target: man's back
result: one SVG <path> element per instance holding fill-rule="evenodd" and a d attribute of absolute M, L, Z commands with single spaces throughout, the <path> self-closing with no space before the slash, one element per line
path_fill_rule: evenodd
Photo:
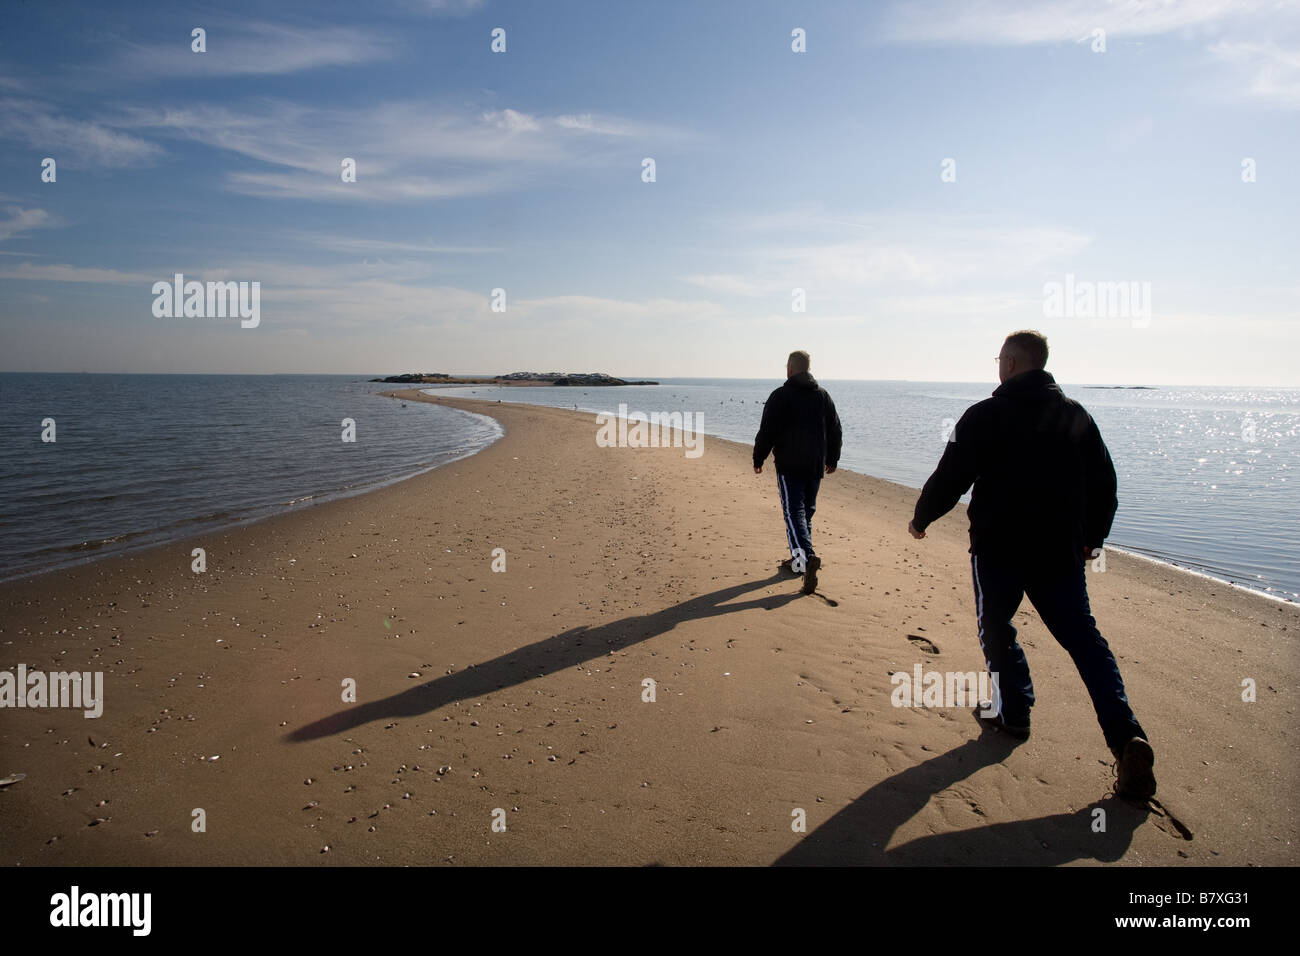
<path fill-rule="evenodd" d="M 1114 466 L 1093 420 L 1080 404 L 1064 396 L 1049 373 L 1037 369 L 1008 380 L 990 398 L 970 408 L 958 424 L 940 465 L 924 489 L 917 511 L 923 527 L 948 510 L 973 482 L 974 487 L 970 509 L 972 553 L 1016 553 L 1029 557 L 1079 556 L 1084 548 L 1100 546 L 1109 531 L 1116 507 Z"/>
<path fill-rule="evenodd" d="M 825 467 L 836 468 L 840 454 L 842 439 L 841 427 L 834 404 L 829 395 L 807 371 L 792 376 L 781 386 L 771 393 L 764 408 L 761 425 L 755 440 L 754 459 L 756 466 L 760 465 L 771 451 L 774 455 L 777 473 L 805 476 L 821 475 Z"/>

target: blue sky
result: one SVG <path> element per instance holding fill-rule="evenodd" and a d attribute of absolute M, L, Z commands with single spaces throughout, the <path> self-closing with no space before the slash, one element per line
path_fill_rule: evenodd
<path fill-rule="evenodd" d="M 1188 2 L 626 3 L 377 0 L 364 4 L 7 4 L 0 53 L 0 370 L 141 372 L 333 372 L 599 370 L 628 375 L 778 377 L 790 349 L 809 349 L 820 377 L 977 381 L 994 378 L 993 358 L 1006 331 L 1031 326 L 1048 334 L 1057 378 L 1074 383 L 1300 385 L 1300 5 L 1247 0 Z M 152 285 L 180 271 L 187 279 L 260 281 L 262 322 L 154 317 Z M 1147 284 L 1150 316 L 1045 315 L 1045 282 Z M 341 182 L 342 158 L 357 160 L 357 182 Z M 192 28 L 205 29 L 207 52 L 191 52 Z M 43 158 L 56 159 L 57 181 L 41 182 Z M 506 289 L 506 312 L 490 310 L 492 289 Z M 493 29 L 505 29 L 506 52 L 491 52 Z M 791 51 L 793 29 L 806 31 L 806 53 Z M 643 158 L 655 159 L 656 182 L 642 182 Z M 792 289 L 805 289 L 806 311 L 792 311 Z M 955 182 L 941 179 L 943 160 L 955 160 Z M 1254 161 L 1255 182 L 1242 182 L 1242 161 Z"/>

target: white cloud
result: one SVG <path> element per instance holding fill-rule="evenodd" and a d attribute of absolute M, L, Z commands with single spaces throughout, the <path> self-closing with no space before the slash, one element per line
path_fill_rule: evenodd
<path fill-rule="evenodd" d="M 206 52 L 198 53 L 191 49 L 191 37 L 187 33 L 166 44 L 125 44 L 110 68 L 115 73 L 152 77 L 178 75 L 186 76 L 274 75 L 295 73 L 327 67 L 350 66 L 381 60 L 395 55 L 396 44 L 393 40 L 352 27 L 299 27 L 263 22 L 225 22 L 201 17 L 198 25 L 206 30 Z"/>
<path fill-rule="evenodd" d="M 61 163 L 68 161 L 79 164 L 113 167 L 150 165 L 164 152 L 156 145 L 101 123 L 56 115 L 43 105 L 34 101 L 11 98 L 0 99 L 0 138 L 20 141 Z"/>
<path fill-rule="evenodd" d="M 299 173 L 240 173 L 230 173 L 226 182 L 232 192 L 265 198 L 386 202 L 396 202 L 412 200 L 436 200 L 490 194 L 508 187 L 508 182 L 502 177 L 489 174 L 438 178 L 415 176 L 408 176 L 385 179 L 372 175 L 353 183 L 343 183 L 336 172 L 315 177 Z"/>
<path fill-rule="evenodd" d="M 482 114 L 483 121 L 500 129 L 511 131 L 525 130 L 530 131 L 536 131 L 540 129 L 540 125 L 534 117 L 516 111 L 511 108 L 498 111 L 489 111 Z"/>
<path fill-rule="evenodd" d="M 341 253 L 372 254 L 400 253 L 441 254 L 475 254 L 499 252 L 500 247 L 478 246 L 463 246 L 383 240 L 344 236 L 333 236 L 302 232 L 290 232 L 285 234 L 288 239 Z"/>
<path fill-rule="evenodd" d="M 14 237 L 25 231 L 50 225 L 52 220 L 49 214 L 43 209 L 33 208 L 31 209 L 17 209 L 7 214 L 6 218 L 0 220 L 0 241 L 4 241 Z"/>
<path fill-rule="evenodd" d="M 21 263 L 11 268 L 0 267 L 0 279 L 48 281 L 71 283 L 119 284 L 148 283 L 157 282 L 159 278 L 138 273 L 128 273 L 112 269 L 79 267 L 67 264 L 43 265 L 28 263 Z"/>
<path fill-rule="evenodd" d="M 1273 41 L 1250 42 L 1225 40 L 1213 45 L 1209 50 L 1213 56 L 1237 71 L 1248 94 L 1271 105 L 1292 109 L 1300 108 L 1300 48 L 1285 48 Z"/>
<path fill-rule="evenodd" d="M 937 223 L 921 228 L 907 219 L 851 216 L 843 220 L 828 219 L 805 207 L 793 213 L 771 213 L 761 219 L 763 227 L 786 235 L 798 232 L 842 233 L 845 227 L 868 234 L 847 239 L 759 244 L 733 252 L 745 262 L 743 271 L 683 275 L 683 280 L 719 293 L 759 298 L 774 296 L 789 297 L 793 288 L 803 288 L 810 299 L 896 292 L 917 287 L 941 288 L 954 283 L 1009 281 L 1044 263 L 1066 260 L 1084 250 L 1092 241 L 1088 236 L 1065 229 L 1044 227 L 992 228 Z M 742 221 L 748 232 L 758 231 L 760 220 L 749 218 Z"/>
<path fill-rule="evenodd" d="M 478 11 L 486 6 L 487 0 L 397 0 L 399 5 L 417 12 L 430 13 L 436 15 L 462 16 Z"/>
<path fill-rule="evenodd" d="M 886 13 L 880 28 L 882 38 L 891 42 L 948 45 L 988 45 L 1007 46 L 1076 41 L 1101 27 L 1108 37 L 1148 37 L 1214 24 L 1280 8 L 1266 0 L 1057 0 L 910 0 L 893 4 Z"/>
<path fill-rule="evenodd" d="M 882 18 L 873 38 L 893 43 L 950 46 L 1012 46 L 1091 41 L 1094 30 L 1103 29 L 1108 41 L 1175 35 L 1190 41 L 1204 61 L 1226 64 L 1235 74 L 1235 92 L 1267 105 L 1292 109 L 1300 105 L 1300 3 L 1267 0 L 1008 0 L 913 0 L 892 4 Z"/>
<path fill-rule="evenodd" d="M 505 109 L 470 114 L 417 102 L 390 102 L 363 109 L 312 108 L 278 101 L 262 101 L 236 111 L 219 106 L 127 110 L 119 125 L 133 130 L 151 130 L 232 152 L 283 169 L 238 171 L 227 175 L 227 185 L 232 191 L 265 197 L 392 202 L 439 199 L 501 192 L 530 182 L 542 167 L 574 167 L 627 160 L 587 133 L 615 128 L 657 139 L 686 139 L 685 133 L 612 119 L 592 123 L 590 128 L 563 123 L 558 118 Z M 339 176 L 344 157 L 357 160 L 357 182 L 344 184 Z"/>
<path fill-rule="evenodd" d="M 563 128 L 615 136 L 629 136 L 634 132 L 633 128 L 616 120 L 597 117 L 590 113 L 568 115 L 558 115 L 555 120 L 557 125 Z"/>

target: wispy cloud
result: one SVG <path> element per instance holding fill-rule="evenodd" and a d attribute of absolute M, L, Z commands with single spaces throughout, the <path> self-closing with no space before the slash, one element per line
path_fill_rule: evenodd
<path fill-rule="evenodd" d="M 503 175 L 488 173 L 475 175 L 435 177 L 407 175 L 382 179 L 374 172 L 354 183 L 343 183 L 335 170 L 316 178 L 299 173 L 266 172 L 262 173 L 244 172 L 230 173 L 226 183 L 231 191 L 256 197 L 286 199 L 386 202 L 425 201 L 488 195 L 508 188 L 511 181 Z"/>
<path fill-rule="evenodd" d="M 498 111 L 487 111 L 481 115 L 483 122 L 496 128 L 511 132 L 522 131 L 535 132 L 541 130 L 541 125 L 535 117 L 510 109 L 506 109 Z"/>
<path fill-rule="evenodd" d="M 21 263 L 11 267 L 0 267 L 0 279 L 62 282 L 67 283 L 122 284 L 153 282 L 161 278 L 137 273 L 122 272 L 114 269 L 75 266 L 67 264 L 44 265 L 28 263 Z"/>
<path fill-rule="evenodd" d="M 381 60 L 393 56 L 398 45 L 393 39 L 362 29 L 327 26 L 295 26 L 266 22 L 233 22 L 200 18 L 198 25 L 206 31 L 206 52 L 193 52 L 189 33 L 165 44 L 126 44 L 110 66 L 113 73 L 144 77 L 175 76 L 268 75 L 289 74 L 329 67 L 352 66 Z"/>
<path fill-rule="evenodd" d="M 1282 9 L 1282 5 L 1262 0 L 1076 0 L 909 0 L 892 4 L 879 27 L 881 38 L 891 42 L 946 45 L 991 45 L 1006 46 L 1075 41 L 1101 27 L 1109 37 L 1149 37 Z"/>
<path fill-rule="evenodd" d="M 556 123 L 560 128 L 579 130 L 613 136 L 628 136 L 634 134 L 635 129 L 628 124 L 615 120 L 598 117 L 590 113 L 585 113 L 574 115 L 560 115 L 555 118 Z"/>
<path fill-rule="evenodd" d="M 873 38 L 889 43 L 948 46 L 1013 46 L 1090 41 L 1095 30 L 1104 30 L 1108 41 L 1174 35 L 1187 39 L 1203 63 L 1227 64 L 1236 80 L 1212 83 L 1216 87 L 1226 87 L 1245 98 L 1271 106 L 1289 108 L 1300 106 L 1300 4 L 1268 0 L 989 0 L 910 0 L 890 5 L 877 27 Z"/>
<path fill-rule="evenodd" d="M 501 247 L 485 246 L 465 246 L 395 241 L 292 231 L 284 234 L 287 239 L 341 253 L 369 255 L 380 255 L 392 253 L 440 254 L 478 254 L 499 252 Z"/>
<path fill-rule="evenodd" d="M 37 208 L 15 209 L 5 213 L 4 218 L 0 218 L 0 241 L 5 241 L 27 231 L 52 224 L 52 218 L 45 210 Z"/>
<path fill-rule="evenodd" d="M 413 12 L 437 15 L 462 16 L 479 11 L 487 6 L 487 0 L 395 0 L 397 7 L 408 9 Z"/>
<path fill-rule="evenodd" d="M 151 165 L 163 152 L 158 146 L 103 123 L 58 115 L 52 108 L 33 100 L 8 97 L 0 99 L 0 138 L 21 142 L 61 162 L 111 167 Z"/>
<path fill-rule="evenodd" d="M 1273 41 L 1250 42 L 1222 41 L 1210 47 L 1212 55 L 1232 68 L 1242 77 L 1242 84 L 1249 95 L 1268 104 L 1288 109 L 1300 109 L 1300 46 L 1286 48 Z"/>
<path fill-rule="evenodd" d="M 281 101 L 261 101 L 239 110 L 207 105 L 178 109 L 135 108 L 126 112 L 122 127 L 190 140 L 280 168 L 233 172 L 225 180 L 230 191 L 265 197 L 392 202 L 441 199 L 499 192 L 534 180 L 542 167 L 576 167 L 614 160 L 618 154 L 610 140 L 638 135 L 662 142 L 688 139 L 686 132 L 611 117 L 574 124 L 572 114 L 542 115 L 513 110 L 454 110 L 417 102 L 392 102 L 363 109 L 314 108 Z M 344 183 L 340 175 L 343 158 L 357 161 L 356 182 Z"/>
<path fill-rule="evenodd" d="M 757 298 L 790 295 L 793 288 L 804 288 L 810 297 L 887 292 L 920 287 L 930 289 L 965 282 L 991 282 L 1011 280 L 1044 263 L 1067 260 L 1090 245 L 1090 237 L 1067 229 L 1044 227 L 976 227 L 938 224 L 919 232 L 915 224 L 881 217 L 851 217 L 835 223 L 835 231 L 842 234 L 845 229 L 869 228 L 869 234 L 843 239 L 799 242 L 759 243 L 739 252 L 746 268 L 742 271 L 683 275 L 682 280 L 718 293 Z M 761 219 L 767 228 L 783 232 L 796 227 L 805 232 L 816 227 L 826 236 L 830 220 L 807 217 L 806 210 L 785 215 L 776 212 Z M 751 232 L 759 220 L 745 220 Z"/>

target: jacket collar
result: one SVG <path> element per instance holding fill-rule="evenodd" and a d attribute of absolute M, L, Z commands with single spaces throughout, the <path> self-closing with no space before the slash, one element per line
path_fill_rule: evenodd
<path fill-rule="evenodd" d="M 817 388 L 817 382 L 810 372 L 804 371 L 796 374 L 788 378 L 786 384 L 802 388 Z"/>
<path fill-rule="evenodd" d="M 996 397 L 1015 397 L 1051 388 L 1058 389 L 1054 377 L 1044 369 L 1037 369 L 1018 374 L 1000 385 L 992 394 Z"/>

